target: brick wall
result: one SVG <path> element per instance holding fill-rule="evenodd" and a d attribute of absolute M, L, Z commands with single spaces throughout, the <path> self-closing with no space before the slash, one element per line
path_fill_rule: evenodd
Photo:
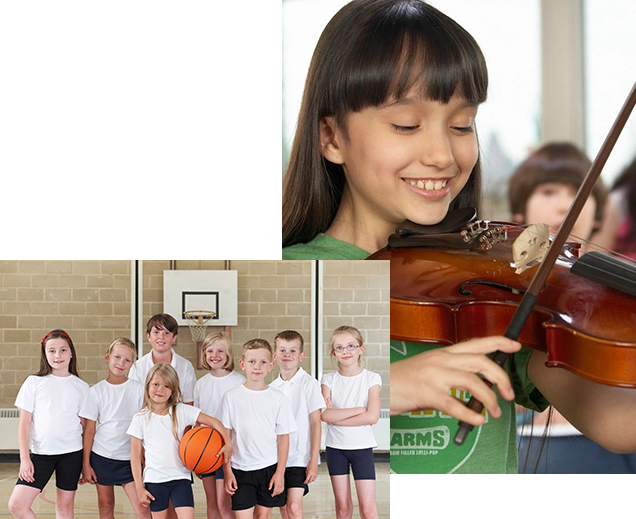
<path fill-rule="evenodd" d="M 106 377 L 107 373 L 102 353 L 116 336 L 130 336 L 131 290 L 131 261 L 0 261 L 0 371 L 2 378 L 0 389 L 0 407 L 12 407 L 18 390 L 26 376 L 38 371 L 41 338 L 54 328 L 64 328 L 71 336 L 76 344 L 80 376 L 91 385 Z M 311 262 L 253 261 L 232 261 L 229 268 L 238 271 L 238 326 L 231 328 L 235 358 L 239 361 L 242 343 L 259 336 L 272 342 L 276 333 L 285 329 L 297 329 L 309 343 L 311 324 Z M 389 329 L 388 262 L 344 262 L 324 262 L 324 338 L 327 349 L 331 331 L 342 323 L 359 327 L 366 341 L 365 366 L 383 376 L 382 407 L 389 407 L 389 374 L 388 359 Z M 143 322 L 163 310 L 163 271 L 171 268 L 171 260 L 145 260 L 143 264 Z M 187 327 L 181 327 L 175 350 L 196 365 L 196 346 Z M 226 261 L 197 261 L 177 260 L 177 270 L 225 270 Z M 303 368 L 311 372 L 311 350 L 308 343 Z M 336 369 L 327 355 L 324 361 L 324 371 Z M 151 349 L 144 335 L 144 354 Z M 272 381 L 279 371 L 276 367 L 267 380 Z M 206 374 L 204 370 L 196 370 L 198 378 Z M 207 332 L 216 331 L 220 328 L 209 327 Z"/>

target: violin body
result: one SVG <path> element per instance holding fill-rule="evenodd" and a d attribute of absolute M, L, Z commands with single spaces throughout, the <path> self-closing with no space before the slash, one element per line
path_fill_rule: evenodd
<path fill-rule="evenodd" d="M 520 301 L 534 274 L 535 267 L 516 275 L 512 262 L 512 244 L 524 227 L 506 224 L 506 238 L 491 245 L 490 250 L 476 250 L 462 245 L 462 236 L 457 232 L 419 237 L 417 246 L 405 248 L 387 247 L 369 259 L 391 260 L 391 338 L 419 343 L 452 344 L 473 338 L 504 334 Z M 547 352 L 549 366 L 565 368 L 592 381 L 622 387 L 636 387 L 636 298 L 571 273 L 570 269 L 578 245 L 567 244 L 550 274 L 546 285 L 539 295 L 535 306 L 518 339 L 524 346 Z"/>

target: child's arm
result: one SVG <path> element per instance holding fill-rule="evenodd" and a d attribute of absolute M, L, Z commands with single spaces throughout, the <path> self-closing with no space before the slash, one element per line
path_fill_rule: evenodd
<path fill-rule="evenodd" d="M 83 473 L 84 481 L 93 484 L 97 483 L 96 475 L 90 464 L 90 456 L 94 440 L 96 425 L 96 421 L 92 420 L 86 419 L 86 427 L 84 428 L 83 443 Z"/>
<path fill-rule="evenodd" d="M 23 409 L 20 409 L 18 432 L 18 440 L 20 456 L 20 463 L 19 476 L 21 480 L 28 482 L 34 482 L 34 467 L 29 454 L 29 446 L 32 417 L 32 413 L 28 412 Z"/>
<path fill-rule="evenodd" d="M 321 420 L 320 416 L 322 412 L 318 409 L 310 413 L 311 443 L 311 457 L 306 470 L 306 478 L 304 482 L 306 484 L 312 483 L 317 477 L 319 457 L 320 455 L 321 429 Z"/>
<path fill-rule="evenodd" d="M 521 344 L 501 336 L 474 339 L 448 347 L 434 349 L 391 364 L 391 415 L 397 415 L 412 411 L 432 409 L 443 412 L 457 419 L 476 426 L 482 425 L 485 420 L 484 416 L 471 410 L 461 402 L 449 394 L 451 388 L 467 391 L 482 403 L 492 417 L 497 418 L 502 414 L 497 402 L 497 397 L 478 375 L 479 374 L 497 386 L 500 395 L 507 400 L 514 400 L 514 393 L 507 373 L 486 355 L 497 350 L 512 353 L 520 350 Z"/>
<path fill-rule="evenodd" d="M 636 453 L 636 391 L 632 389 L 608 386 L 592 382 L 563 369 L 549 368 L 545 365 L 547 358 L 545 352 L 533 351 L 528 366 L 528 376 L 537 388 L 559 412 L 582 433 L 608 450 L 618 453 Z"/>
<path fill-rule="evenodd" d="M 143 484 L 142 469 L 142 465 L 143 447 L 141 439 L 133 436 L 131 436 L 131 467 L 139 502 L 142 507 L 149 507 L 150 501 L 156 499 L 145 488 Z"/>
<path fill-rule="evenodd" d="M 207 425 L 218 431 L 223 439 L 224 445 L 217 456 L 224 455 L 224 464 L 229 462 L 233 451 L 233 447 L 230 435 L 227 430 L 219 420 L 203 413 L 200 413 L 197 419 L 197 422 Z"/>
<path fill-rule="evenodd" d="M 272 497 L 281 494 L 285 489 L 285 482 L 284 478 L 289 448 L 289 434 L 280 434 L 278 437 L 278 453 L 277 468 L 269 484 L 269 489 L 272 490 Z"/>
<path fill-rule="evenodd" d="M 334 423 L 334 425 L 350 426 L 373 425 L 379 420 L 381 403 L 380 402 L 380 385 L 373 385 L 368 392 L 368 403 L 367 408 L 364 412 L 352 417 Z"/>
<path fill-rule="evenodd" d="M 324 422 L 333 423 L 361 414 L 367 410 L 363 407 L 336 409 L 331 406 L 331 392 L 330 388 L 323 384 L 321 386 L 321 390 L 328 408 L 324 410 L 321 415 L 321 420 Z"/>
<path fill-rule="evenodd" d="M 225 488 L 226 492 L 230 495 L 234 495 L 238 488 L 235 477 L 231 468 L 231 465 L 227 465 L 227 469 L 225 466 L 224 468 Z"/>

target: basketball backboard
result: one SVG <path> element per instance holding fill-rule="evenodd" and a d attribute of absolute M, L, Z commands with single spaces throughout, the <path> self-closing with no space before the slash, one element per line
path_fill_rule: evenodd
<path fill-rule="evenodd" d="M 208 271 L 169 270 L 164 272 L 164 312 L 173 316 L 181 327 L 189 324 L 184 312 L 195 310 L 205 310 L 215 312 L 214 317 L 208 322 L 208 326 L 237 326 L 238 307 L 237 294 L 238 284 L 237 271 L 226 270 Z"/>

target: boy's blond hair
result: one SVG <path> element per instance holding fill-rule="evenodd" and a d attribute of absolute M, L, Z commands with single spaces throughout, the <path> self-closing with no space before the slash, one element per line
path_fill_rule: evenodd
<path fill-rule="evenodd" d="M 224 332 L 214 332 L 207 335 L 202 345 L 200 358 L 202 367 L 210 371 L 211 367 L 207 361 L 206 356 L 207 358 L 206 352 L 207 348 L 218 342 L 224 343 L 226 354 L 226 361 L 222 368 L 229 371 L 234 371 L 234 360 L 232 352 L 232 342 L 230 336 Z"/>
<path fill-rule="evenodd" d="M 268 350 L 271 360 L 273 357 L 273 352 L 271 346 L 267 340 L 256 338 L 258 339 L 253 339 L 245 343 L 242 348 L 242 359 L 244 359 L 247 351 L 251 350 L 264 349 Z"/>
<path fill-rule="evenodd" d="M 299 341 L 300 353 L 304 353 L 304 341 L 302 335 L 298 332 L 294 330 L 286 330 L 277 334 L 274 340 L 274 348 L 276 348 L 279 340 L 284 340 L 290 342 L 295 340 Z"/>

